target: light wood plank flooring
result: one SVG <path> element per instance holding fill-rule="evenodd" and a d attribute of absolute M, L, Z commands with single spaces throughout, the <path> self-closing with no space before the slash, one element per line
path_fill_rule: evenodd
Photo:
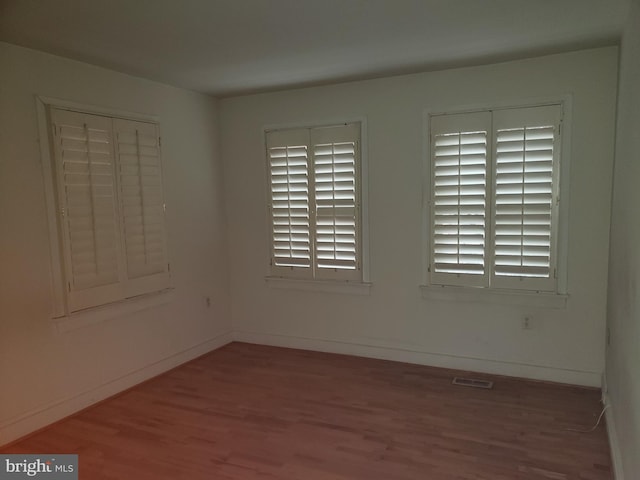
<path fill-rule="evenodd" d="M 451 377 L 459 372 L 393 362 L 279 348 L 233 343 L 84 411 L 5 449 L 3 453 L 79 453 L 80 480 L 124 479 L 131 480 L 185 479 L 410 480 L 608 480 L 612 479 L 605 428 L 602 424 L 592 433 L 574 433 L 566 428 L 591 428 L 600 410 L 599 391 L 475 374 L 496 382 L 493 391 L 451 386 Z"/>

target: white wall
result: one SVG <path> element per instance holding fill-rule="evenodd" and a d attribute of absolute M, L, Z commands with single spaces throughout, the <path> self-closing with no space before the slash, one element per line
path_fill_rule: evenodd
<path fill-rule="evenodd" d="M 617 463 L 617 480 L 640 478 L 640 187 L 640 0 L 633 0 L 621 47 L 620 74 L 611 239 L 608 309 L 608 324 L 611 339 L 607 357 L 607 379 L 608 393 L 613 415 L 608 417 L 614 457 Z"/>
<path fill-rule="evenodd" d="M 217 132 L 217 102 L 209 97 L 0 42 L 0 224 L 0 445 L 210 349 L 229 340 L 230 322 L 223 196 Z M 65 332 L 58 331 L 50 315 L 52 303 L 48 231 L 35 99 L 36 94 L 107 108 L 159 115 L 163 141 L 163 160 L 166 188 L 168 239 L 174 292 L 169 303 Z M 212 307 L 207 308 L 204 296 L 212 297 Z"/>
<path fill-rule="evenodd" d="M 599 385 L 604 365 L 604 344 L 608 243 L 618 49 L 611 47 L 513 62 L 225 99 L 221 100 L 221 136 L 230 245 L 232 310 L 236 338 L 256 342 L 357 354 L 588 385 Z M 520 103 L 531 98 L 561 97 L 567 94 L 573 95 L 572 147 L 570 189 L 563 191 L 563 200 L 570 202 L 569 222 L 568 289 L 570 296 L 565 310 L 490 304 L 461 303 L 421 299 L 418 287 L 421 281 L 421 184 L 423 157 L 423 111 L 439 111 L 466 105 Z M 266 285 L 268 250 L 265 155 L 263 149 L 263 126 L 274 124 L 301 124 L 349 119 L 366 116 L 368 128 L 370 253 L 372 290 L 370 297 L 276 289 Z M 535 328 L 525 331 L 521 329 L 521 316 L 532 313 Z"/>

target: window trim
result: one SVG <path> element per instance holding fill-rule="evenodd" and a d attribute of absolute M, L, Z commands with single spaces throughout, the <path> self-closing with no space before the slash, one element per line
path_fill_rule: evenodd
<path fill-rule="evenodd" d="M 339 280 L 318 280 L 298 278 L 292 278 L 272 277 L 265 277 L 265 281 L 270 288 L 314 292 L 334 293 L 366 296 L 370 295 L 371 283 Z"/>
<path fill-rule="evenodd" d="M 156 307 L 169 304 L 174 300 L 175 294 L 175 288 L 171 287 L 169 288 L 144 294 L 134 297 L 124 299 L 83 310 L 72 312 L 67 315 L 53 319 L 58 333 L 65 333 L 79 329 L 91 325 L 104 322 L 115 318 L 119 318 Z"/>
<path fill-rule="evenodd" d="M 552 105 L 560 105 L 563 116 L 560 149 L 559 171 L 560 181 L 558 187 L 560 202 L 558 211 L 556 249 L 556 259 L 557 279 L 555 292 L 522 291 L 520 297 L 526 297 L 524 304 L 529 305 L 536 298 L 540 299 L 541 306 L 551 303 L 556 305 L 556 301 L 546 302 L 542 298 L 555 296 L 564 299 L 559 301 L 564 306 L 568 297 L 569 225 L 571 146 L 573 106 L 573 94 L 562 94 L 560 95 L 501 101 L 489 103 L 479 103 L 436 108 L 423 110 L 422 134 L 422 206 L 421 210 L 422 262 L 421 276 L 419 286 L 423 298 L 459 301 L 462 290 L 472 291 L 471 295 L 465 295 L 468 301 L 477 301 L 479 295 L 491 295 L 491 299 L 497 303 L 513 304 L 515 302 L 500 300 L 515 296 L 511 290 L 492 287 L 462 287 L 437 285 L 431 283 L 429 268 L 431 253 L 431 210 L 430 206 L 431 190 L 431 154 L 430 117 L 436 115 L 468 113 L 502 109 L 516 109 Z M 440 295 L 440 291 L 449 293 Z"/>
<path fill-rule="evenodd" d="M 360 200 L 360 256 L 361 274 L 359 280 L 321 279 L 297 278 L 274 275 L 271 268 L 271 238 L 269 233 L 271 228 L 271 222 L 269 210 L 265 207 L 266 256 L 264 265 L 265 273 L 264 277 L 268 286 L 275 288 L 285 288 L 298 289 L 294 284 L 298 283 L 306 285 L 304 290 L 315 290 L 329 292 L 338 291 L 329 285 L 341 286 L 348 285 L 370 287 L 369 228 L 369 212 L 368 157 L 367 118 L 362 116 L 323 120 L 266 124 L 261 127 L 260 133 L 262 140 L 263 173 L 264 197 L 265 206 L 269 205 L 271 201 L 269 189 L 265 187 L 269 185 L 268 159 L 264 160 L 267 150 L 267 132 L 277 130 L 308 129 L 337 126 L 342 124 L 359 123 L 360 127 L 360 161 L 359 170 L 360 190 L 359 194 Z M 349 289 L 339 288 L 339 290 L 349 293 Z"/>
<path fill-rule="evenodd" d="M 430 300 L 443 301 L 450 301 L 470 303 L 481 303 L 509 305 L 532 307 L 540 307 L 554 309 L 565 309 L 569 298 L 569 294 L 562 294 L 547 292 L 537 292 L 518 290 L 477 287 L 443 286 L 445 285 L 419 285 L 422 298 Z"/>
<path fill-rule="evenodd" d="M 54 153 L 49 118 L 47 110 L 55 108 L 95 115 L 156 124 L 160 137 L 161 135 L 159 116 L 99 106 L 51 97 L 36 95 L 35 99 L 38 128 L 38 139 L 40 150 L 40 157 L 48 227 L 48 243 L 50 251 L 50 283 L 52 301 L 50 315 L 52 319 L 72 318 L 82 312 L 88 314 L 94 311 L 99 311 L 103 312 L 111 306 L 117 306 L 124 302 L 135 302 L 136 297 L 127 298 L 81 310 L 77 312 L 68 312 L 66 302 L 65 277 L 63 263 L 65 259 L 64 249 L 60 236 L 60 228 L 57 209 L 58 200 L 54 185 L 56 181 L 56 173 L 54 163 Z M 165 248 L 168 261 L 170 257 L 168 240 L 169 236 L 169 227 L 165 220 Z M 168 288 L 155 292 L 151 292 L 138 296 L 143 297 L 157 293 L 173 290 L 173 282 L 170 275 Z M 163 176 L 163 191 L 165 180 Z"/>

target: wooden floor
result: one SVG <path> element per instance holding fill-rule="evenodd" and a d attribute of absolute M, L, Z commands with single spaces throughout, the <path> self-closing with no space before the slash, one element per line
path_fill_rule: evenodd
<path fill-rule="evenodd" d="M 591 428 L 600 412 L 598 391 L 496 377 L 493 391 L 451 386 L 451 376 L 458 372 L 385 361 L 234 343 L 119 395 L 5 449 L 2 453 L 79 453 L 80 480 L 121 479 L 131 480 L 266 479 L 318 480 L 330 479 L 395 480 L 500 480 L 543 479 L 608 480 L 612 479 L 608 444 L 603 424 L 591 433 L 574 433 L 566 428 Z"/>

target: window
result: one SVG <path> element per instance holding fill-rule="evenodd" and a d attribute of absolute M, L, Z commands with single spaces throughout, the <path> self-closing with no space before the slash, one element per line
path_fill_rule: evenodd
<path fill-rule="evenodd" d="M 58 239 L 60 243 L 65 295 L 65 312 L 69 313 L 164 289 L 169 286 L 169 270 L 165 241 L 164 208 L 159 139 L 156 124 L 54 108 L 49 108 L 53 149 L 53 170 Z"/>
<path fill-rule="evenodd" d="M 559 169 L 561 105 L 538 106 L 456 114 L 435 115 L 430 118 L 431 171 L 431 222 L 429 274 L 431 285 L 448 285 L 551 292 L 556 292 L 557 229 L 559 198 Z"/>
<path fill-rule="evenodd" d="M 361 281 L 360 154 L 360 123 L 335 126 L 266 131 L 271 249 L 270 267 L 272 276 L 277 277 L 328 280 Z"/>

